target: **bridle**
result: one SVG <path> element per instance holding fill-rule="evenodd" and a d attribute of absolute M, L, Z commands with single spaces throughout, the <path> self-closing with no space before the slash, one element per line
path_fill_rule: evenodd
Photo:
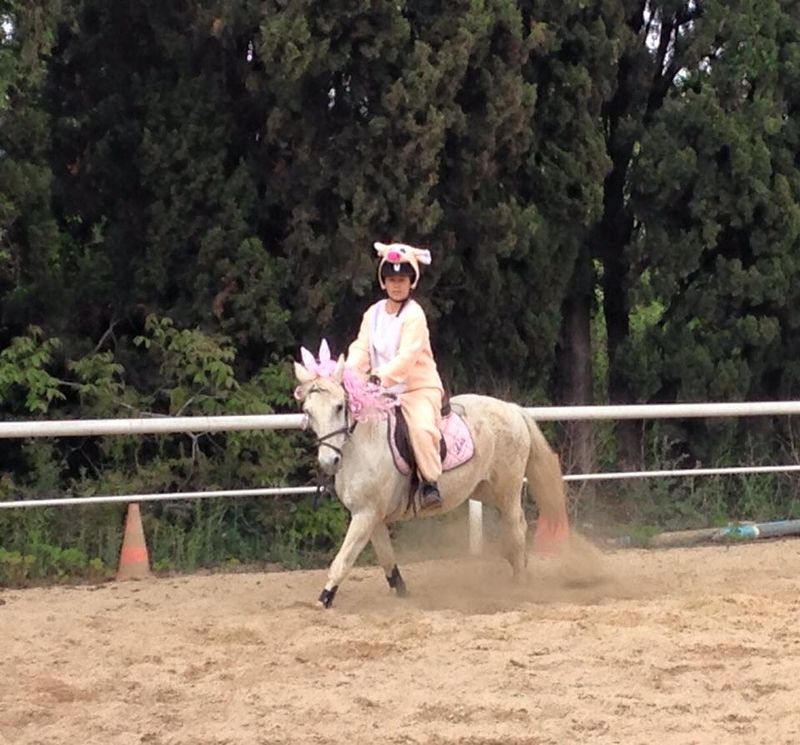
<path fill-rule="evenodd" d="M 359 420 L 351 415 L 350 404 L 350 399 L 347 389 L 343 386 L 344 395 L 345 425 L 325 434 L 316 437 L 316 443 L 318 447 L 324 446 L 330 448 L 342 459 L 343 455 L 342 449 L 349 440 L 355 429 Z M 316 490 L 311 504 L 316 508 L 321 497 L 326 493 L 335 497 L 335 489 L 332 476 L 324 477 L 318 468 Z M 340 435 L 344 435 L 345 441 L 341 448 L 328 441 Z M 313 384 L 307 393 L 306 397 L 313 393 L 326 392 L 321 388 Z"/>
<path fill-rule="evenodd" d="M 350 421 L 349 401 L 347 393 L 345 389 L 345 398 L 344 402 L 345 412 L 345 425 L 328 433 L 317 437 L 315 442 L 319 446 L 325 446 L 331 449 L 342 458 L 342 449 L 327 441 L 337 436 L 345 434 L 345 442 L 347 442 L 358 424 L 357 420 Z M 308 392 L 306 396 L 319 392 L 324 392 L 320 388 L 313 386 Z"/>

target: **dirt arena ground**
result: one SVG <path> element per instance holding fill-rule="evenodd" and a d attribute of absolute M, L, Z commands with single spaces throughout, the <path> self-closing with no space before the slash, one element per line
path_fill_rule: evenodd
<path fill-rule="evenodd" d="M 601 553 L 580 544 L 567 560 L 534 560 L 525 586 L 511 585 L 506 564 L 494 558 L 412 562 L 401 565 L 412 595 L 403 601 L 391 596 L 379 568 L 359 567 L 341 589 L 334 610 L 322 611 L 314 602 L 324 581 L 324 572 L 221 574 L 78 587 L 0 591 L 0 743 L 18 745 L 81 743 L 171 745 L 322 743 L 528 744 L 573 743 L 800 743 L 800 540 L 722 547 Z"/>

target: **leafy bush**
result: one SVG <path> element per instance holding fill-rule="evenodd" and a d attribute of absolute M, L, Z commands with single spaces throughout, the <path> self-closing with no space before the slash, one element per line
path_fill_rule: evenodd
<path fill-rule="evenodd" d="M 245 380 L 236 378 L 234 351 L 228 339 L 177 327 L 169 318 L 148 317 L 143 334 L 136 338 L 138 388 L 129 384 L 129 371 L 109 352 L 93 352 L 73 360 L 55 358 L 61 343 L 33 329 L 25 338 L 15 339 L 0 359 L 1 410 L 8 416 L 33 411 L 49 418 L 95 418 L 145 413 L 175 415 L 261 414 L 294 407 L 291 365 L 277 358 Z M 0 480 L 0 500 L 135 493 L 160 493 L 244 488 L 308 481 L 312 455 L 301 432 L 245 431 L 210 434 L 90 437 L 53 440 L 3 441 L 0 453 L 13 466 Z M 248 499 L 145 503 L 142 513 L 152 560 L 155 568 L 189 570 L 195 567 L 278 560 L 299 564 L 298 552 L 329 550 L 344 531 L 345 518 L 341 507 L 328 501 L 315 511 L 307 500 Z M 118 559 L 125 507 L 114 505 L 0 511 L 0 546 L 5 553 L 3 581 L 9 583 L 108 575 Z"/>

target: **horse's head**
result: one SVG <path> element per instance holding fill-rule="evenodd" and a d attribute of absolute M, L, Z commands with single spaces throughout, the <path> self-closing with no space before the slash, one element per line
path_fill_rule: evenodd
<path fill-rule="evenodd" d="M 319 443 L 318 462 L 324 472 L 331 475 L 337 471 L 341 463 L 341 449 L 348 435 L 347 395 L 342 384 L 344 372 L 344 357 L 341 355 L 329 375 L 320 375 L 317 370 L 311 370 L 295 361 L 295 375 L 299 384 L 295 391 L 295 396 L 301 403 L 310 427 L 316 435 Z"/>

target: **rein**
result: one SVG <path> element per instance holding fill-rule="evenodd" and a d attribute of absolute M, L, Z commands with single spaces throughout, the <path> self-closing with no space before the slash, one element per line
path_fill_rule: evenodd
<path fill-rule="evenodd" d="M 326 441 L 341 434 L 345 434 L 346 441 L 352 434 L 358 422 L 354 421 L 351 425 L 346 424 L 342 427 L 317 438 L 317 445 L 328 447 L 341 456 L 342 452 L 340 448 Z"/>

